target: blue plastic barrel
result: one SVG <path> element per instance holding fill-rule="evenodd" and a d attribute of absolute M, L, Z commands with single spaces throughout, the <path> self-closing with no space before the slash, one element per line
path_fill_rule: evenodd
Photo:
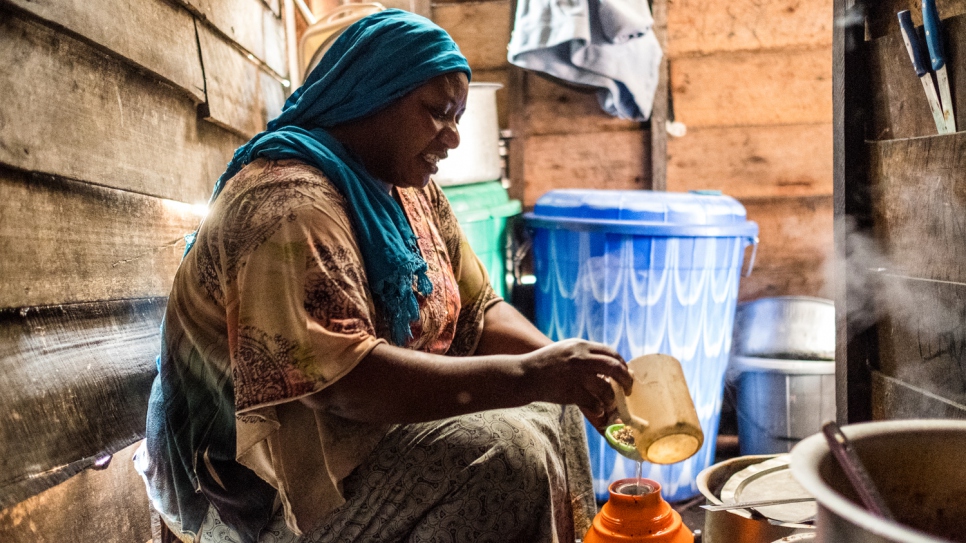
<path fill-rule="evenodd" d="M 739 283 L 746 248 L 757 243 L 758 224 L 747 220 L 745 208 L 733 198 L 716 193 L 678 193 L 643 191 L 557 190 L 543 195 L 525 219 L 532 230 L 536 286 L 535 297 L 537 326 L 552 339 L 583 338 L 612 346 L 626 359 L 652 353 L 665 353 L 680 359 L 706 439 L 698 454 L 683 462 L 666 466 L 644 463 L 643 476 L 660 482 L 665 499 L 674 502 L 697 496 L 696 475 L 713 463 L 725 374 L 729 357 Z M 618 479 L 635 476 L 636 463 L 618 455 L 588 422 L 587 428 L 596 497 L 600 502 L 608 498 L 608 484 Z"/>

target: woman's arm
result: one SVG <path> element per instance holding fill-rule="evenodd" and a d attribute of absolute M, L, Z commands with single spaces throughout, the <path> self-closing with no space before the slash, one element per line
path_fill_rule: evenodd
<path fill-rule="evenodd" d="M 488 309 L 485 314 L 483 331 L 476 351 L 478 355 L 505 353 L 510 354 L 528 353 L 552 343 L 553 342 L 511 305 L 502 301 Z M 613 392 L 608 390 L 603 392 L 602 407 L 596 408 L 580 406 L 584 415 L 599 432 L 603 433 L 607 426 L 619 419 Z"/>
<path fill-rule="evenodd" d="M 496 354 L 521 354 L 528 353 L 551 344 L 551 340 L 538 329 L 512 306 L 504 300 L 488 308 L 484 316 L 483 328 L 475 354 L 479 355 Z"/>
<path fill-rule="evenodd" d="M 536 401 L 577 405 L 586 410 L 602 411 L 613 399 L 613 391 L 601 375 L 612 377 L 629 391 L 632 380 L 628 370 L 618 354 L 606 346 L 581 340 L 568 340 L 548 345 L 527 354 L 478 356 L 455 358 L 415 351 L 380 343 L 350 372 L 325 389 L 301 400 L 311 407 L 325 410 L 352 420 L 377 423 L 409 423 L 433 420 L 485 410 L 520 406 Z"/>

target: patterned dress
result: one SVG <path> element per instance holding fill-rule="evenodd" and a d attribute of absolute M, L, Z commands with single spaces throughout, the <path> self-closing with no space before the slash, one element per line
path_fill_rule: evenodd
<path fill-rule="evenodd" d="M 539 404 L 419 424 L 382 426 L 356 422 L 309 408 L 297 400 L 319 391 L 349 372 L 389 335 L 387 325 L 375 309 L 345 200 L 320 171 L 297 161 L 261 160 L 249 164 L 226 185 L 177 273 L 165 317 L 163 347 L 149 409 L 148 438 L 134 461 L 147 483 L 152 502 L 172 531 L 184 541 L 242 542 L 303 541 L 570 541 L 585 531 L 594 507 L 582 420 L 576 408 Z M 393 189 L 414 231 L 433 286 L 432 294 L 418 297 L 420 315 L 407 348 L 457 357 L 473 354 L 480 336 L 485 311 L 499 300 L 490 286 L 485 270 L 468 245 L 441 191 L 433 183 L 422 189 Z"/>

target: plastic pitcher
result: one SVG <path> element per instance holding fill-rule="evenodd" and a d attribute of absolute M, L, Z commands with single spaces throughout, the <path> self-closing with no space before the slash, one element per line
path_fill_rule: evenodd
<path fill-rule="evenodd" d="M 620 386 L 612 382 L 619 411 L 624 423 L 631 428 L 634 438 L 634 445 L 644 460 L 657 464 L 672 464 L 688 459 L 700 449 L 704 441 L 704 435 L 680 362 L 671 356 L 659 354 L 640 356 L 627 363 L 635 378 L 631 394 L 627 397 Z"/>

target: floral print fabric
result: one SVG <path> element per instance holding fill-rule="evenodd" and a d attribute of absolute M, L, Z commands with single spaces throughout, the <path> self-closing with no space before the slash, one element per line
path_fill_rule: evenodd
<path fill-rule="evenodd" d="M 308 408 L 296 400 L 321 390 L 344 375 L 389 335 L 387 324 L 374 309 L 362 260 L 343 197 L 320 171 L 296 160 L 252 162 L 228 182 L 199 231 L 195 246 L 186 256 L 175 277 L 165 319 L 160 369 L 149 411 L 148 438 L 137 465 L 147 482 L 152 501 L 168 524 L 188 539 L 196 535 L 207 509 L 217 508 L 221 519 L 251 542 L 272 516 L 275 493 L 280 498 L 288 525 L 297 532 L 315 525 L 323 515 L 345 503 L 339 484 L 370 453 L 389 428 L 354 422 Z M 423 189 L 393 189 L 419 240 L 419 249 L 429 265 L 427 274 L 434 286 L 432 294 L 418 297 L 420 318 L 406 347 L 439 354 L 464 355 L 474 352 L 487 307 L 500 300 L 490 287 L 484 268 L 469 248 L 439 188 L 432 184 Z"/>

